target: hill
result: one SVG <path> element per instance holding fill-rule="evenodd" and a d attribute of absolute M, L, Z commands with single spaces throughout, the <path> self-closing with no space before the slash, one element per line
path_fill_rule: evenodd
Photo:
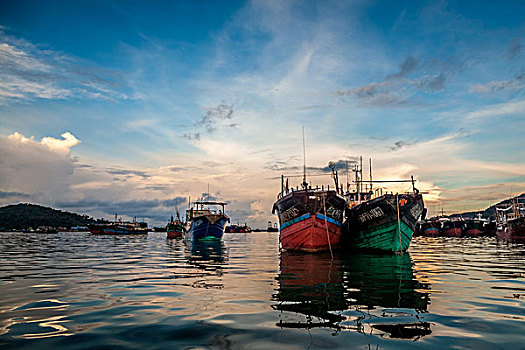
<path fill-rule="evenodd" d="M 477 216 L 478 214 L 482 214 L 483 217 L 488 218 L 492 220 L 495 220 L 495 211 L 496 206 L 502 205 L 506 205 L 506 206 L 510 205 L 513 198 L 525 199 L 525 193 L 521 194 L 521 195 L 504 200 L 481 211 L 469 212 L 460 213 L 451 215 L 448 217 L 454 217 L 473 218 Z"/>
<path fill-rule="evenodd" d="M 69 228 L 75 226 L 84 226 L 93 223 L 102 222 L 103 220 L 96 220 L 86 215 L 81 215 L 38 205 L 25 203 L 21 203 L 14 205 L 9 205 L 4 207 L 0 207 L 0 230 L 26 229 L 30 227 L 35 228 L 41 226 L 62 227 Z"/>

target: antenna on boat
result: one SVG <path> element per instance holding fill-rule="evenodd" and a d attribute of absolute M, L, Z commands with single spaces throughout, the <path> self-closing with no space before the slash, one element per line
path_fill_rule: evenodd
<path fill-rule="evenodd" d="M 305 144 L 305 140 L 304 125 L 302 129 L 303 143 L 303 184 L 302 184 L 305 190 L 307 188 L 306 175 L 306 157 Z"/>

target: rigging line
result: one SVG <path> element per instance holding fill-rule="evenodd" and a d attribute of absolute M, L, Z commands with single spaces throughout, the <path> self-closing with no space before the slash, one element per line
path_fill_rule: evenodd
<path fill-rule="evenodd" d="M 326 230 L 327 238 L 328 243 L 331 256 L 332 261 L 334 259 L 330 240 L 328 228 L 327 221 L 326 203 L 325 199 L 325 195 L 323 193 L 323 198 L 324 216 L 325 226 Z"/>

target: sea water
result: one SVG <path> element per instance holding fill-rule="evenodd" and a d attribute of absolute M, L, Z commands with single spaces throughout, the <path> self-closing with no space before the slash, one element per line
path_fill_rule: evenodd
<path fill-rule="evenodd" d="M 0 233 L 0 349 L 278 349 L 332 349 L 336 348 L 379 349 L 415 348 L 430 349 L 525 349 L 525 245 L 500 241 L 494 238 L 415 238 L 407 254 L 399 255 L 383 255 L 339 252 L 316 254 L 296 254 L 280 251 L 278 233 L 246 233 L 226 234 L 222 243 L 188 244 L 180 239 L 167 239 L 164 233 L 130 236 L 97 236 L 82 232 L 52 234 Z"/>

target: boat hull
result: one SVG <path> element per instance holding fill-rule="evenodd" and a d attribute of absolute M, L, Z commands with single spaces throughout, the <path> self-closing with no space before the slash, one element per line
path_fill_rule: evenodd
<path fill-rule="evenodd" d="M 439 236 L 440 232 L 440 229 L 435 227 L 427 227 L 429 228 L 425 228 L 421 231 L 421 235 L 427 237 L 435 237 Z"/>
<path fill-rule="evenodd" d="M 484 230 L 484 227 L 483 222 L 481 222 L 474 220 L 467 220 L 465 224 L 465 227 L 463 231 L 463 235 L 467 237 L 477 237 L 482 235 Z"/>
<path fill-rule="evenodd" d="M 463 229 L 461 228 L 448 228 L 443 230 L 443 235 L 446 237 L 461 237 L 462 235 Z"/>
<path fill-rule="evenodd" d="M 89 228 L 90 233 L 95 234 L 104 234 L 104 229 L 105 225 L 90 225 L 92 224 L 88 225 L 88 230 Z"/>
<path fill-rule="evenodd" d="M 217 241 L 221 240 L 225 231 L 225 225 L 229 220 L 227 216 L 223 215 L 219 217 L 215 216 L 200 216 L 192 219 L 190 225 L 189 229 L 185 232 L 185 239 L 193 241 Z"/>
<path fill-rule="evenodd" d="M 342 226 L 344 210 L 346 204 L 345 199 L 333 191 L 313 190 L 303 190 L 293 191 L 278 199 L 274 204 L 272 212 L 277 212 L 279 218 L 280 228 L 280 241 L 282 249 L 293 251 L 314 252 L 326 251 L 331 249 L 335 249 L 339 247 L 342 233 Z"/>
<path fill-rule="evenodd" d="M 421 194 L 404 194 L 398 195 L 388 194 L 357 205 L 347 210 L 347 220 L 344 228 L 342 245 L 346 248 L 372 250 L 392 253 L 406 251 L 410 244 L 418 220 L 423 212 L 424 206 Z"/>
<path fill-rule="evenodd" d="M 305 214 L 296 222 L 289 224 L 285 227 L 281 228 L 280 239 L 281 245 L 283 249 L 292 251 L 319 252 L 337 248 L 339 245 L 342 231 L 340 223 L 321 214 L 313 216 L 309 214 Z"/>
<path fill-rule="evenodd" d="M 442 232 L 443 236 L 448 237 L 460 237 L 464 234 L 463 233 L 464 222 L 459 220 L 451 220 L 443 223 L 443 227 Z"/>
<path fill-rule="evenodd" d="M 483 231 L 480 230 L 475 228 L 470 228 L 472 229 L 468 229 L 464 230 L 463 235 L 467 237 L 476 237 L 481 236 Z"/>
<path fill-rule="evenodd" d="M 125 227 L 120 227 L 116 226 L 118 227 L 107 227 L 103 229 L 104 234 L 109 235 L 122 235 L 141 234 L 147 234 L 149 230 L 145 229 L 129 229 Z"/>
<path fill-rule="evenodd" d="M 148 234 L 148 228 L 129 227 L 126 225 L 104 224 L 100 224 L 98 225 L 88 225 L 88 229 L 92 234 L 101 235 L 120 235 L 141 234 Z"/>
<path fill-rule="evenodd" d="M 170 238 L 179 238 L 184 236 L 184 228 L 182 225 L 178 224 L 176 224 L 168 223 L 166 227 L 167 237 Z"/>
<path fill-rule="evenodd" d="M 497 229 L 497 234 L 498 238 L 502 238 L 512 240 L 521 241 L 525 241 L 525 217 L 520 217 L 509 221 L 502 225 L 499 225 Z"/>

